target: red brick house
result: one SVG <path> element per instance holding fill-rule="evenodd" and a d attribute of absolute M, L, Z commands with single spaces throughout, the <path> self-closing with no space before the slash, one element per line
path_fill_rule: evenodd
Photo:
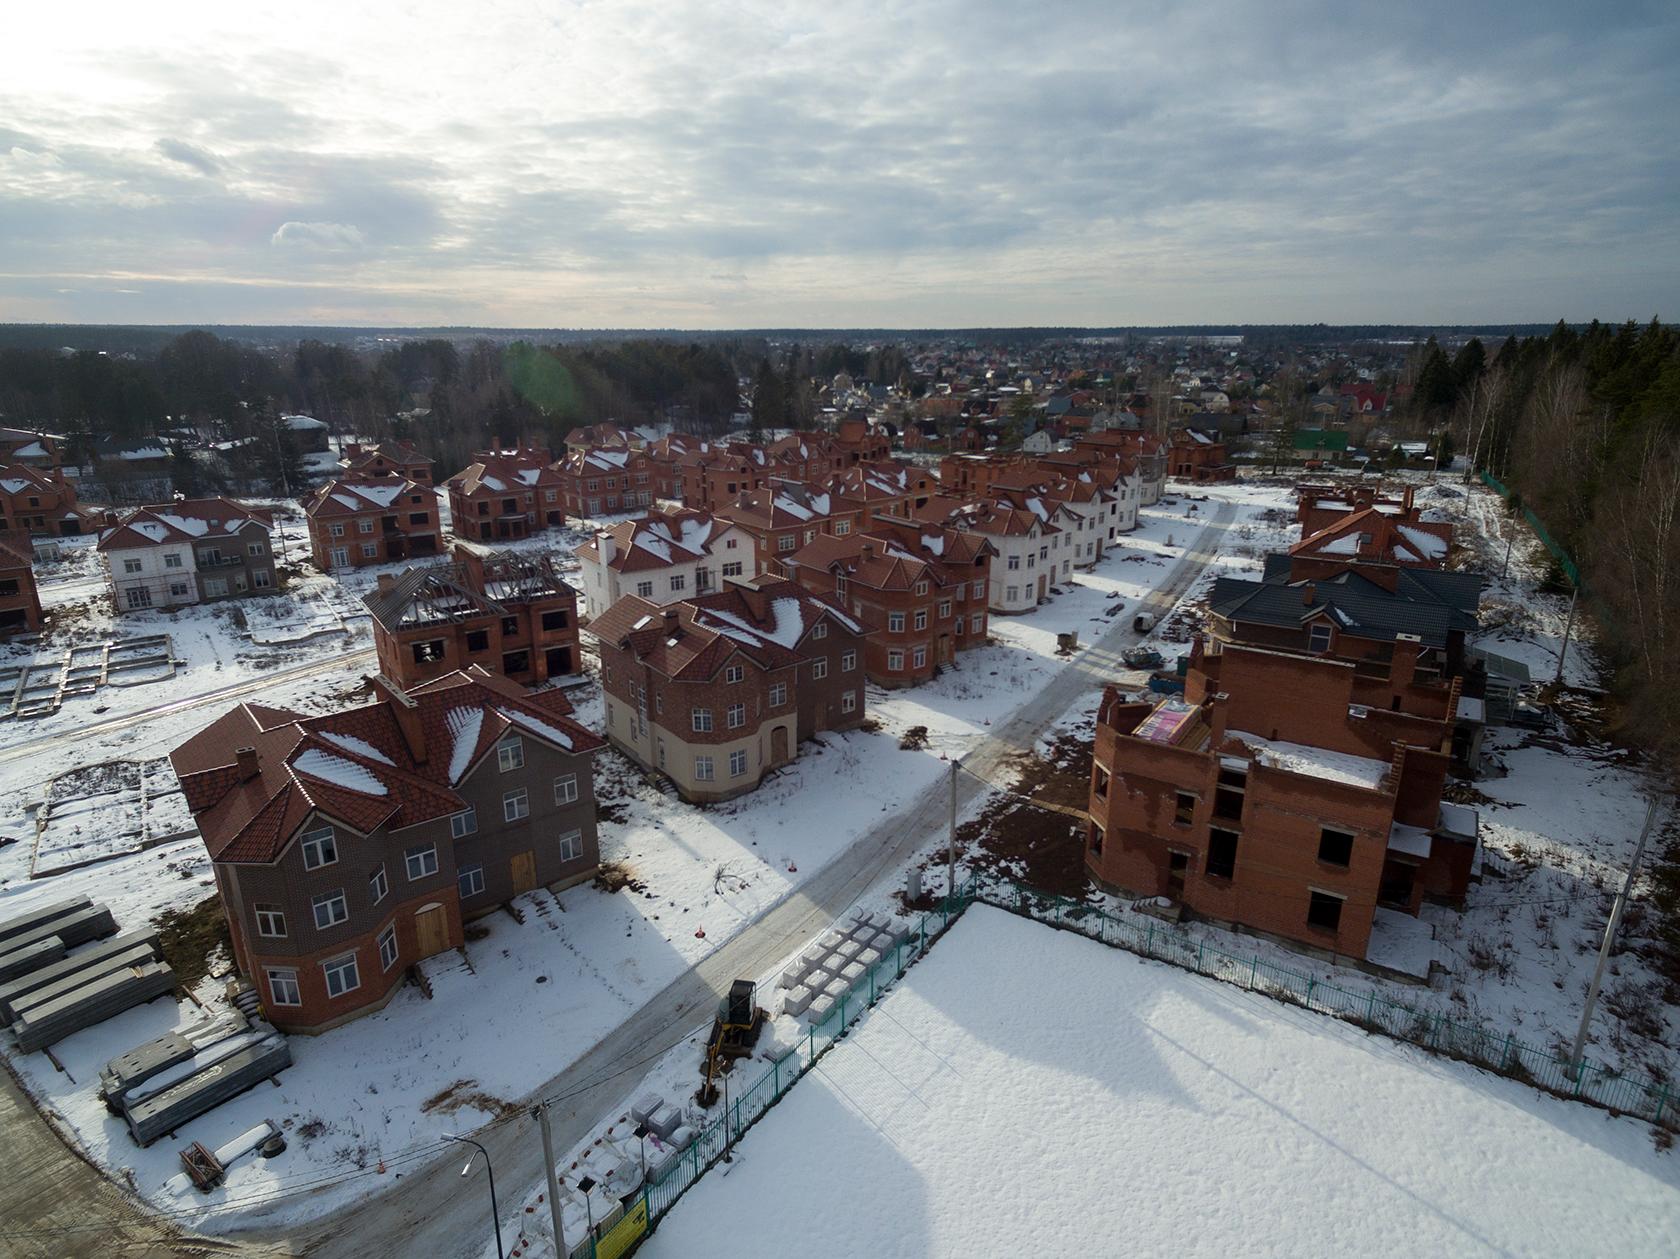
<path fill-rule="evenodd" d="M 720 519 L 733 524 L 751 537 L 760 572 L 776 572 L 781 561 L 821 535 L 848 536 L 865 516 L 862 505 L 805 482 L 774 479 L 765 488 L 740 494 L 735 501 L 719 506 L 715 514 Z"/>
<path fill-rule="evenodd" d="M 1372 506 L 1349 514 L 1305 537 L 1290 548 L 1290 557 L 1302 561 L 1316 561 L 1332 568 L 1350 562 L 1432 568 L 1444 568 L 1452 542 L 1453 526 L 1448 522 L 1405 521 Z"/>
<path fill-rule="evenodd" d="M 79 506 L 75 486 L 58 471 L 44 470 L 23 462 L 0 463 L 0 533 L 11 531 L 26 536 L 76 536 L 86 531 L 89 525 L 88 518 Z"/>
<path fill-rule="evenodd" d="M 1184 694 L 1152 703 L 1128 699 L 1110 686 L 1098 711 L 1085 865 L 1098 884 L 1132 895 L 1168 897 L 1192 913 L 1345 957 L 1365 959 L 1379 908 L 1416 916 L 1424 895 L 1461 902 L 1472 875 L 1478 842 L 1475 812 L 1440 800 L 1450 759 L 1451 722 L 1362 706 L 1354 701 L 1355 667 L 1345 662 L 1226 644 L 1217 654 L 1202 651 L 1197 643 Z"/>
<path fill-rule="evenodd" d="M 286 1031 L 318 1033 L 384 1005 L 414 963 L 463 943 L 462 923 L 539 886 L 560 887 L 591 877 L 599 865 L 591 759 L 602 741 L 573 720 L 569 702 L 556 690 L 529 696 L 515 683 L 476 670 L 448 675 L 407 693 L 376 678 L 372 703 L 315 718 L 250 702 L 230 711 L 170 753 L 172 764 L 210 857 L 239 971 L 256 985 L 267 1020 Z"/>
<path fill-rule="evenodd" d="M 763 488 L 772 474 L 768 458 L 762 448 L 754 446 L 725 446 L 703 443 L 681 456 L 677 463 L 680 497 L 684 506 L 691 509 L 713 511 L 722 504 L 736 499 L 739 494 Z"/>
<path fill-rule="evenodd" d="M 303 502 L 310 535 L 313 561 L 327 572 L 442 554 L 437 492 L 431 486 L 393 477 L 372 481 L 334 480 L 312 492 Z"/>
<path fill-rule="evenodd" d="M 508 451 L 478 451 L 474 462 L 444 483 L 455 537 L 480 542 L 517 540 L 565 522 L 562 494 L 566 481 L 552 465 L 551 453 L 545 449 L 524 447 Z"/>
<path fill-rule="evenodd" d="M 1236 467 L 1229 463 L 1225 443 L 1217 437 L 1196 429 L 1186 428 L 1174 432 L 1168 449 L 1169 474 L 1174 477 L 1200 482 L 1214 482 L 1235 480 Z"/>
<path fill-rule="evenodd" d="M 341 470 L 340 479 L 352 481 L 397 477 L 428 486 L 433 484 L 432 461 L 421 454 L 411 441 L 385 441 L 369 447 L 353 442 L 343 444 L 338 466 Z"/>
<path fill-rule="evenodd" d="M 679 465 L 685 456 L 702 445 L 701 440 L 688 434 L 672 433 L 658 439 L 648 445 L 645 450 L 653 477 L 653 485 L 656 501 L 680 501 L 682 497 L 682 478 Z"/>
<path fill-rule="evenodd" d="M 25 465 L 41 471 L 57 473 L 62 469 L 62 449 L 65 440 L 63 436 L 38 431 L 0 426 L 0 464 Z"/>
<path fill-rule="evenodd" d="M 827 485 L 830 492 L 855 503 L 870 517 L 885 514 L 909 519 L 933 497 L 942 492 L 939 478 L 929 469 L 908 463 L 887 462 L 871 464 L 859 464 L 832 478 Z"/>
<path fill-rule="evenodd" d="M 868 464 L 885 462 L 891 459 L 892 439 L 885 431 L 863 419 L 845 419 L 838 424 L 834 441 L 845 456 L 848 464 Z"/>
<path fill-rule="evenodd" d="M 644 509 L 653 505 L 657 489 L 656 464 L 646 453 L 625 448 L 598 448 L 572 452 L 553 466 L 561 487 L 561 500 L 568 512 L 577 517 L 594 517 Z"/>
<path fill-rule="evenodd" d="M 15 533 L 0 533 L 0 638 L 18 633 L 34 633 L 41 629 L 43 616 L 33 571 L 33 553 L 28 539 Z"/>
<path fill-rule="evenodd" d="M 864 659 L 869 680 L 890 688 L 909 686 L 931 679 L 940 668 L 953 664 L 959 652 L 986 642 L 991 561 L 996 549 L 984 538 L 932 523 L 912 522 L 878 515 L 851 536 L 823 535 L 783 561 L 790 577 L 808 591 L 843 608 L 871 631 Z"/>
<path fill-rule="evenodd" d="M 765 775 L 797 758 L 800 743 L 822 731 L 854 728 L 865 718 L 864 653 L 869 631 L 834 604 L 814 597 L 791 582 L 766 579 L 749 583 L 732 582 L 715 592 L 662 607 L 631 595 L 620 600 L 587 627 L 600 646 L 608 740 L 632 759 L 669 777 L 686 800 L 705 802 L 727 799 L 755 788 Z"/>
<path fill-rule="evenodd" d="M 639 443 L 632 440 L 632 435 L 611 422 L 571 429 L 566 435 L 564 444 L 568 453 L 582 453 L 593 449 L 626 450 Z"/>
<path fill-rule="evenodd" d="M 507 552 L 486 554 L 470 544 L 457 543 L 451 560 L 405 571 L 399 577 L 381 573 L 377 588 L 363 598 L 370 613 L 381 674 L 405 690 L 472 665 L 531 687 L 580 672 L 577 593 L 558 573 L 549 556 Z"/>
<path fill-rule="evenodd" d="M 796 431 L 771 443 L 765 450 L 771 475 L 778 478 L 822 484 L 856 462 L 849 451 L 832 435 L 820 432 Z"/>

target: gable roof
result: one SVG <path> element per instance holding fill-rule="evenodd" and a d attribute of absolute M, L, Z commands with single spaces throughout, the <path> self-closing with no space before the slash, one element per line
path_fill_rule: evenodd
<path fill-rule="evenodd" d="M 313 491 L 304 503 L 305 514 L 311 518 L 330 518 L 397 510 L 398 503 L 411 495 L 420 495 L 428 504 L 435 503 L 436 493 L 435 488 L 404 478 L 386 476 L 377 480 L 362 481 L 335 479 Z"/>
<path fill-rule="evenodd" d="M 96 548 L 100 551 L 121 550 L 232 537 L 251 527 L 260 528 L 266 535 L 272 524 L 272 511 L 247 507 L 231 500 L 219 498 L 183 500 L 164 505 L 139 507 L 128 513 L 114 526 L 102 532 Z"/>
<path fill-rule="evenodd" d="M 604 562 L 612 570 L 623 573 L 650 571 L 698 561 L 708 556 L 712 542 L 729 527 L 730 522 L 695 508 L 667 513 L 651 513 L 639 520 L 621 522 L 599 533 L 572 551 L 582 563 L 603 563 L 601 540 L 604 536 L 612 541 L 612 558 Z"/>
<path fill-rule="evenodd" d="M 1263 581 L 1217 578 L 1208 604 L 1213 612 L 1230 620 L 1285 627 L 1297 627 L 1326 614 L 1340 629 L 1355 637 L 1391 642 L 1400 634 L 1415 634 L 1426 647 L 1445 647 L 1450 631 L 1474 629 L 1482 579 L 1474 574 L 1451 574 L 1429 570 L 1397 569 L 1397 590 L 1389 591 L 1351 567 L 1332 576 L 1300 581 L 1289 581 L 1288 556 L 1270 556 Z M 1420 574 L 1449 581 L 1417 581 Z"/>

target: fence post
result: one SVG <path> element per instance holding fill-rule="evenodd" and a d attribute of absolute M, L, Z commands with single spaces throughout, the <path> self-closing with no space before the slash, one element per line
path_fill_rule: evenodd
<path fill-rule="evenodd" d="M 1306 994 L 1306 1007 L 1310 1012 L 1311 1006 L 1312 996 L 1317 982 L 1309 977 L 1309 981 Z"/>
<path fill-rule="evenodd" d="M 1197 973 L 1202 973 L 1203 960 L 1205 949 L 1205 938 L 1199 942 L 1196 969 Z"/>
<path fill-rule="evenodd" d="M 1257 974 L 1258 955 L 1252 955 L 1251 962 L 1251 974 L 1249 986 L 1250 991 L 1254 988 Z"/>
<path fill-rule="evenodd" d="M 1368 1002 L 1367 1023 L 1375 1024 L 1374 1014 L 1375 992 L 1374 989 L 1369 994 Z"/>
<path fill-rule="evenodd" d="M 1151 923 L 1148 929 L 1148 934 L 1146 940 L 1146 945 L 1145 956 L 1152 956 L 1153 924 Z"/>
<path fill-rule="evenodd" d="M 774 1096 L 779 1099 L 781 1093 L 780 1076 L 780 1058 L 773 1060 L 774 1084 Z"/>
<path fill-rule="evenodd" d="M 1508 1032 L 1506 1039 L 1505 1046 L 1501 1058 L 1501 1071 L 1509 1070 L 1510 1057 L 1514 1034 Z"/>
<path fill-rule="evenodd" d="M 869 971 L 869 987 L 870 989 L 869 1002 L 871 1006 L 875 1003 L 877 998 L 876 989 L 876 967 L 872 966 Z"/>
<path fill-rule="evenodd" d="M 809 1025 L 808 1036 L 808 1054 L 812 1063 L 815 1061 L 814 1038 L 815 1024 L 814 1022 Z"/>
<path fill-rule="evenodd" d="M 1668 1087 L 1665 1081 L 1660 1088 L 1654 1123 L 1661 1127 L 1664 1112 L 1666 1107 L 1666 1102 Z"/>

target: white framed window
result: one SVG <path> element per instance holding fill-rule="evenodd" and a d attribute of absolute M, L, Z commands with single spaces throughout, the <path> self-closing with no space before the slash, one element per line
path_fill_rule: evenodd
<path fill-rule="evenodd" d="M 743 564 L 739 561 L 727 562 L 722 565 L 722 575 L 726 578 L 738 578 L 742 576 L 743 570 Z"/>
<path fill-rule="evenodd" d="M 525 762 L 522 740 L 517 737 L 510 737 L 502 740 L 497 746 L 497 750 L 499 771 L 503 773 L 509 772 L 522 768 Z"/>
<path fill-rule="evenodd" d="M 364 534 L 371 534 L 373 531 L 373 523 L 371 519 L 364 518 L 357 521 L 358 531 Z"/>
<path fill-rule="evenodd" d="M 305 869 L 313 869 L 332 864 L 337 861 L 335 834 L 331 827 L 313 829 L 302 834 L 301 841 L 303 860 Z"/>
<path fill-rule="evenodd" d="M 369 878 L 369 890 L 370 904 L 377 905 L 385 898 L 389 891 L 389 885 L 385 867 L 382 863 Z"/>
<path fill-rule="evenodd" d="M 851 520 L 842 518 L 834 521 L 834 532 L 836 536 L 845 536 L 849 534 L 851 527 Z"/>
<path fill-rule="evenodd" d="M 928 612 L 924 609 L 918 609 L 914 615 L 914 628 L 919 631 L 927 629 L 928 619 Z"/>
<path fill-rule="evenodd" d="M 528 793 L 524 787 L 504 793 L 503 800 L 504 821 L 513 822 L 528 818 L 530 811 Z"/>
<path fill-rule="evenodd" d="M 952 610 L 952 605 L 950 601 L 941 601 L 938 606 L 938 616 L 942 619 L 948 618 L 951 614 Z"/>
<path fill-rule="evenodd" d="M 889 672 L 895 672 L 902 671 L 904 667 L 904 651 L 895 649 L 887 652 L 887 668 Z"/>
<path fill-rule="evenodd" d="M 894 633 L 900 633 L 904 631 L 906 623 L 905 613 L 901 611 L 888 613 L 888 631 Z"/>
<path fill-rule="evenodd" d="M 842 672 L 848 672 L 852 671 L 856 668 L 857 660 L 857 654 L 855 650 L 848 650 L 842 653 L 840 660 L 840 668 Z"/>
<path fill-rule="evenodd" d="M 777 549 L 779 553 L 786 553 L 791 552 L 795 549 L 797 542 L 796 536 L 791 534 L 781 535 L 777 540 Z"/>
<path fill-rule="evenodd" d="M 125 558 L 123 562 L 124 573 L 130 575 L 139 574 L 142 570 L 142 563 L 140 559 L 136 558 Z"/>
<path fill-rule="evenodd" d="M 652 581 L 640 581 L 637 585 L 636 592 L 638 597 L 647 598 L 651 598 L 653 594 L 653 585 Z"/>
<path fill-rule="evenodd" d="M 359 973 L 355 954 L 351 954 L 322 963 L 329 998 L 336 998 L 357 990 L 360 986 Z"/>
<path fill-rule="evenodd" d="M 565 862 L 575 861 L 581 858 L 583 854 L 581 830 L 574 829 L 560 835 L 558 842 L 561 860 Z"/>
<path fill-rule="evenodd" d="M 828 628 L 826 622 L 820 622 L 812 629 L 811 636 L 813 640 L 819 640 L 826 639 L 828 632 Z"/>
<path fill-rule="evenodd" d="M 700 781 L 710 781 L 714 779 L 714 769 L 713 758 L 708 755 L 701 755 L 695 757 L 695 778 Z"/>
<path fill-rule="evenodd" d="M 1324 652 L 1330 649 L 1332 633 L 1331 627 L 1327 624 L 1320 623 L 1311 625 L 1309 635 L 1309 650 L 1315 652 Z"/>
<path fill-rule="evenodd" d="M 914 668 L 920 669 L 926 665 L 927 655 L 927 648 L 919 646 L 914 649 L 912 660 Z"/>
<path fill-rule="evenodd" d="M 476 807 L 469 804 L 467 808 L 450 816 L 451 835 L 452 839 L 461 839 L 476 833 L 478 829 L 476 818 Z"/>
<path fill-rule="evenodd" d="M 164 556 L 164 567 L 167 569 L 179 569 L 183 568 L 183 560 L 181 555 L 177 553 L 169 553 Z"/>
<path fill-rule="evenodd" d="M 981 633 L 983 628 L 983 613 L 974 613 L 971 618 L 971 632 L 975 634 Z"/>
<path fill-rule="evenodd" d="M 672 574 L 669 579 L 670 585 L 670 589 L 674 594 L 685 589 L 686 579 L 685 575 L 681 574 Z"/>
<path fill-rule="evenodd" d="M 841 711 L 845 713 L 850 713 L 855 711 L 857 706 L 855 691 L 845 691 L 841 697 Z"/>
<path fill-rule="evenodd" d="M 269 968 L 265 971 L 269 990 L 271 1004 L 283 1007 L 296 1007 L 302 1005 L 296 970 L 291 968 Z"/>
<path fill-rule="evenodd" d="M 748 758 L 746 750 L 738 750 L 730 752 L 729 764 L 731 777 L 742 777 L 747 773 L 748 765 Z"/>
<path fill-rule="evenodd" d="M 331 567 L 340 568 L 348 566 L 350 561 L 348 549 L 343 547 L 332 548 L 330 555 Z"/>
<path fill-rule="evenodd" d="M 312 909 L 315 926 L 319 930 L 325 930 L 348 920 L 347 902 L 342 889 L 336 889 L 330 892 L 319 894 L 312 898 Z"/>
<path fill-rule="evenodd" d="M 205 597 L 222 597 L 228 594 L 229 588 L 227 580 L 218 578 L 214 579 L 207 578 L 204 582 Z"/>
<path fill-rule="evenodd" d="M 743 703 L 730 704 L 726 711 L 726 722 L 727 728 L 736 729 L 743 727 L 746 723 L 746 707 Z"/>
<path fill-rule="evenodd" d="M 1017 601 L 1019 597 L 1019 588 L 1013 585 L 1006 587 L 1006 601 L 1012 603 Z"/>
<path fill-rule="evenodd" d="M 253 586 L 258 589 L 265 589 L 270 587 L 272 583 L 271 573 L 265 569 L 257 569 L 252 572 Z"/>
<path fill-rule="evenodd" d="M 254 906 L 254 915 L 259 936 L 270 938 L 282 938 L 286 936 L 286 926 L 284 913 L 280 906 L 259 903 Z"/>
<path fill-rule="evenodd" d="M 436 874 L 439 867 L 435 845 L 426 845 L 405 850 L 405 864 L 408 881 L 416 881 Z"/>
<path fill-rule="evenodd" d="M 826 657 L 816 657 L 812 663 L 812 676 L 814 680 L 820 680 L 826 677 L 828 669 L 828 661 Z"/>
<path fill-rule="evenodd" d="M 577 778 L 575 772 L 556 777 L 554 781 L 554 804 L 559 805 L 566 805 L 576 802 L 579 797 Z"/>
<path fill-rule="evenodd" d="M 482 865 L 474 865 L 458 870 L 458 894 L 462 900 L 483 893 L 486 887 Z"/>
<path fill-rule="evenodd" d="M 785 705 L 787 701 L 787 684 L 783 682 L 776 682 L 769 687 L 768 702 L 770 707 L 779 707 Z"/>
<path fill-rule="evenodd" d="M 389 924 L 377 937 L 378 954 L 383 971 L 389 971 L 399 960 L 399 951 L 394 924 Z"/>
<path fill-rule="evenodd" d="M 184 582 L 172 582 L 169 589 L 171 598 L 178 599 L 186 599 L 191 597 L 192 589 L 190 583 Z"/>
<path fill-rule="evenodd" d="M 361 545 L 361 553 L 364 558 L 376 558 L 378 554 L 378 544 L 373 542 L 368 542 Z"/>
<path fill-rule="evenodd" d="M 980 599 L 985 597 L 986 589 L 986 584 L 984 580 L 977 580 L 972 583 L 972 591 L 971 598 Z"/>
<path fill-rule="evenodd" d="M 742 682 L 744 678 L 744 668 L 740 665 L 730 665 L 726 667 L 725 676 L 726 683 L 731 684 L 736 684 Z"/>
<path fill-rule="evenodd" d="M 1021 556 L 1012 554 L 1007 557 L 1006 569 L 1013 571 L 1021 568 Z"/>
<path fill-rule="evenodd" d="M 256 557 L 260 557 L 266 554 L 266 548 L 264 544 L 259 542 L 254 542 L 247 545 L 247 552 L 249 556 Z"/>
<path fill-rule="evenodd" d="M 701 708 L 692 708 L 691 713 L 691 727 L 694 732 L 709 732 L 713 730 L 713 715 L 711 709 Z"/>
<path fill-rule="evenodd" d="M 923 596 L 928 593 L 929 583 L 925 580 L 916 582 L 914 589 L 914 593 L 918 596 Z"/>
<path fill-rule="evenodd" d="M 342 538 L 345 534 L 345 526 L 341 523 L 330 523 L 328 527 L 329 536 L 333 538 Z"/>

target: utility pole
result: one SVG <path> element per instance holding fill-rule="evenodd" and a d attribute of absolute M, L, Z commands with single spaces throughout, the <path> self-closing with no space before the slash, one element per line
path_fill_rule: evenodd
<path fill-rule="evenodd" d="M 533 1113 L 540 1123 L 548 1190 L 548 1197 L 554 1233 L 556 1259 L 563 1259 L 567 1252 L 562 1226 L 561 1207 L 560 1203 L 547 1101 L 537 1103 Z"/>
<path fill-rule="evenodd" d="M 1657 794 L 1653 791 L 1649 798 L 1647 815 L 1620 894 L 1615 903 L 1609 919 L 1594 974 L 1590 984 L 1580 1024 L 1570 1056 L 1570 1064 L 1578 1080 L 1583 1067 L 1583 1054 L 1591 1017 L 1600 988 L 1608 957 L 1648 838 L 1653 826 L 1657 811 Z"/>
<path fill-rule="evenodd" d="M 956 857 L 957 780 L 961 758 L 952 758 L 950 777 L 948 848 L 947 914 L 954 906 L 956 887 L 955 873 Z"/>
<path fill-rule="evenodd" d="M 1562 686 L 1564 677 L 1565 662 L 1576 611 L 1576 605 L 1579 593 L 1579 584 L 1573 586 L 1566 625 L 1562 640 L 1557 668 L 1554 680 L 1554 685 Z"/>

